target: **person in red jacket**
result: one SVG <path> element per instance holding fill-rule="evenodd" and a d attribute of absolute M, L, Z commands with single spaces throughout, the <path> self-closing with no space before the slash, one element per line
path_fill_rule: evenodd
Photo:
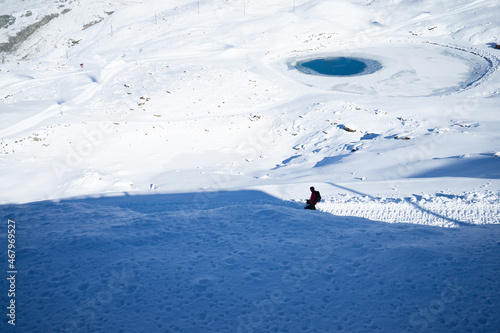
<path fill-rule="evenodd" d="M 308 205 L 305 207 L 303 208 L 305 209 L 316 210 L 315 206 L 318 201 L 319 201 L 318 198 L 317 192 L 314 187 L 310 187 L 311 194 L 310 199 L 309 199 L 306 201 Z"/>

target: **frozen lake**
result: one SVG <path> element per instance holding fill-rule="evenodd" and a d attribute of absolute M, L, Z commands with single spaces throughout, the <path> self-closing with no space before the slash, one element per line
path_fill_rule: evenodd
<path fill-rule="evenodd" d="M 368 59 L 348 57 L 330 57 L 326 58 L 322 58 L 304 61 L 297 64 L 296 68 L 300 71 L 307 74 L 314 75 L 341 76 L 350 76 L 369 75 L 381 69 L 382 65 L 377 61 Z"/>

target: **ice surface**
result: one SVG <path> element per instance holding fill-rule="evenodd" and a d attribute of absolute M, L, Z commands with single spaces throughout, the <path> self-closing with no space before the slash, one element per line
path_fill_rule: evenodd
<path fill-rule="evenodd" d="M 381 69 L 381 65 L 377 62 L 369 59 L 338 57 L 334 57 L 328 58 L 313 59 L 300 62 L 296 67 L 300 71 L 307 74 L 312 75 L 343 76 L 348 76 L 369 75 Z"/>

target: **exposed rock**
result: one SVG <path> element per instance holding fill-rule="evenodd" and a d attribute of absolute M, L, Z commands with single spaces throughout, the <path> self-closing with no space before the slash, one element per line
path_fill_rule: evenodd
<path fill-rule="evenodd" d="M 353 133 L 354 132 L 356 132 L 356 130 L 353 126 L 349 125 L 344 125 L 343 128 L 345 131 Z"/>
<path fill-rule="evenodd" d="M 5 28 L 11 25 L 15 22 L 16 18 L 14 16 L 10 15 L 1 15 L 0 18 L 0 28 Z"/>
<path fill-rule="evenodd" d="M 71 46 L 74 46 L 78 44 L 83 40 L 81 39 L 77 40 L 69 39 L 68 43 L 70 47 Z"/>
<path fill-rule="evenodd" d="M 41 19 L 41 20 L 26 27 L 20 31 L 14 36 L 10 36 L 8 42 L 0 44 L 0 52 L 11 52 L 15 50 L 21 43 L 28 39 L 31 35 L 35 33 L 36 30 L 50 22 L 53 19 L 60 15 L 56 13 L 54 14 L 48 15 Z"/>
<path fill-rule="evenodd" d="M 101 17 L 98 17 L 97 19 L 84 25 L 82 30 L 85 30 L 92 26 L 97 24 L 103 21 L 105 19 Z"/>

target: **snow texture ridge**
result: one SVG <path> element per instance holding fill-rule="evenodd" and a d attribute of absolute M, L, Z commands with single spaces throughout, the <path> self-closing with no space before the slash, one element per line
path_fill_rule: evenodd
<path fill-rule="evenodd" d="M 377 221 L 393 223 L 404 223 L 423 224 L 447 227 L 454 227 L 471 224 L 479 225 L 486 224 L 500 224 L 500 208 L 498 195 L 491 193 L 485 195 L 477 193 L 471 193 L 461 196 L 439 194 L 435 196 L 426 195 L 400 199 L 388 198 L 377 198 L 365 196 L 342 195 L 330 200 L 324 200 L 318 205 L 317 209 L 339 216 L 355 216 Z"/>

